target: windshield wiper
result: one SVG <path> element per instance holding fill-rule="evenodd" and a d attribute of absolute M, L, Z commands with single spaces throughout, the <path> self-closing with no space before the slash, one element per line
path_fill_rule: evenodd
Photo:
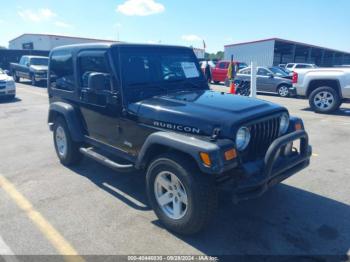
<path fill-rule="evenodd" d="M 148 89 L 156 89 L 161 90 L 167 92 L 168 92 L 168 89 L 164 87 L 163 87 L 159 84 L 152 83 L 148 82 L 140 82 L 142 83 L 137 83 L 129 84 L 128 86 L 132 87 L 135 86 L 146 86 L 146 89 L 141 90 L 143 91 L 143 92 L 147 90 Z"/>
<path fill-rule="evenodd" d="M 189 79 L 178 79 L 176 80 L 168 81 L 168 83 L 182 83 L 184 85 L 190 86 L 190 87 L 198 89 L 203 89 L 202 83 L 204 82 L 200 82 L 200 84 L 198 84 L 188 80 Z"/>

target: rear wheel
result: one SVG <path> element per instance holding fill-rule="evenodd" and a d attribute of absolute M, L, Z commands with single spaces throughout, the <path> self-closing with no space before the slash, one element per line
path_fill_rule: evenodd
<path fill-rule="evenodd" d="M 331 113 L 335 111 L 339 108 L 341 104 L 341 100 L 338 93 L 334 88 L 324 86 L 326 87 L 320 87 L 316 89 L 310 94 L 309 98 L 309 102 L 310 106 L 315 112 L 320 113 Z"/>
<path fill-rule="evenodd" d="M 278 87 L 277 90 L 278 95 L 282 97 L 288 97 L 289 95 L 289 87 L 286 85 L 282 85 Z"/>
<path fill-rule="evenodd" d="M 217 205 L 217 194 L 214 181 L 206 175 L 201 173 L 197 167 L 188 163 L 185 158 L 180 155 L 173 153 L 169 153 L 158 157 L 151 163 L 148 169 L 146 179 L 148 199 L 155 213 L 167 229 L 174 232 L 187 235 L 197 233 L 207 225 L 215 210 Z"/>
<path fill-rule="evenodd" d="M 58 117 L 54 124 L 54 130 L 53 134 L 55 149 L 58 157 L 61 163 L 67 166 L 73 165 L 78 163 L 82 159 L 82 154 L 79 152 L 80 144 L 72 140 L 68 127 L 65 120 L 61 117 Z"/>
<path fill-rule="evenodd" d="M 20 82 L 20 78 L 21 77 L 17 76 L 16 71 L 12 71 L 14 72 L 12 74 L 15 81 L 15 82 L 19 83 Z"/>

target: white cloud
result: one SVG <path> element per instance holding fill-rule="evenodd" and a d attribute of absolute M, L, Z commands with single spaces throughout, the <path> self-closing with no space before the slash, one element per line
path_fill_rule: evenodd
<path fill-rule="evenodd" d="M 54 12 L 47 8 L 43 8 L 35 11 L 28 9 L 18 11 L 18 15 L 24 20 L 27 21 L 38 22 L 47 21 L 57 16 Z"/>
<path fill-rule="evenodd" d="M 74 27 L 70 24 L 66 23 L 62 21 L 57 21 L 53 24 L 55 24 L 55 26 L 63 28 L 71 28 Z"/>
<path fill-rule="evenodd" d="M 202 38 L 196 35 L 192 34 L 190 35 L 183 35 L 181 38 L 183 41 L 192 42 L 202 41 Z"/>
<path fill-rule="evenodd" d="M 122 24 L 120 23 L 116 23 L 112 26 L 115 28 L 121 28 L 122 26 Z"/>
<path fill-rule="evenodd" d="M 128 16 L 146 16 L 164 12 L 165 8 L 162 4 L 158 3 L 154 0 L 128 0 L 122 4 L 118 5 L 116 11 Z"/>

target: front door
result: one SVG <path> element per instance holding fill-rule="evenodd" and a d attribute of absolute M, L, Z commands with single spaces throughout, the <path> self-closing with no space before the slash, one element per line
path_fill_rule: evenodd
<path fill-rule="evenodd" d="M 113 146 L 117 146 L 119 137 L 119 123 L 120 111 L 119 107 L 116 103 L 112 103 L 109 101 L 116 101 L 116 93 L 115 92 L 116 82 L 111 72 L 107 57 L 106 51 L 83 51 L 78 56 L 78 78 L 80 90 L 80 110 L 85 123 L 89 138 Z M 106 79 L 105 90 L 93 91 L 88 88 L 88 81 L 90 73 L 103 73 Z"/>
<path fill-rule="evenodd" d="M 257 90 L 263 92 L 274 92 L 277 90 L 274 90 L 274 79 L 271 75 L 271 72 L 267 70 L 264 68 L 258 68 L 257 75 Z"/>

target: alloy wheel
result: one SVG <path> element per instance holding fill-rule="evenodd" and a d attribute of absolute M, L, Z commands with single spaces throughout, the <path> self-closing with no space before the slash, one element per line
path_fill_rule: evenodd
<path fill-rule="evenodd" d="M 58 153 L 61 157 L 65 157 L 67 153 L 67 140 L 65 132 L 62 126 L 58 126 L 56 130 L 55 139 L 56 144 Z"/>
<path fill-rule="evenodd" d="M 176 175 L 168 171 L 163 171 L 158 174 L 155 180 L 154 187 L 154 191 L 157 202 L 161 209 L 169 218 L 177 220 L 182 218 L 185 216 L 188 209 L 188 201 L 187 194 L 185 188 L 179 179 Z"/>
<path fill-rule="evenodd" d="M 317 94 L 316 95 L 314 98 L 314 102 L 315 106 L 322 110 L 325 110 L 331 107 L 332 107 L 335 102 L 335 101 L 334 97 L 332 93 L 326 91 L 322 91 Z"/>

